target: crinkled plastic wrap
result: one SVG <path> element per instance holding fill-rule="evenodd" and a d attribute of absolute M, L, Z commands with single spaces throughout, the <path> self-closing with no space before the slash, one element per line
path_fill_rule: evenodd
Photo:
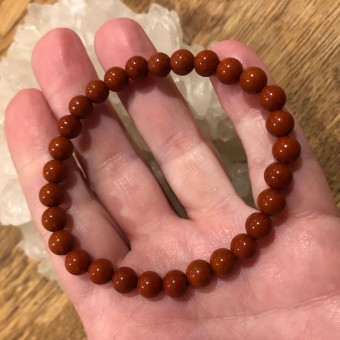
<path fill-rule="evenodd" d="M 51 29 L 58 27 L 67 27 L 76 31 L 83 41 L 99 75 L 103 77 L 103 71 L 96 59 L 93 44 L 95 31 L 109 19 L 117 17 L 127 17 L 138 21 L 144 28 L 158 50 L 170 54 L 175 50 L 181 48 L 187 48 L 195 54 L 203 48 L 199 46 L 188 46 L 183 41 L 183 34 L 177 13 L 166 9 L 156 4 L 151 5 L 148 13 L 136 14 L 119 0 L 61 0 L 52 5 L 30 4 L 24 24 L 19 27 L 13 43 L 0 63 L 0 216 L 0 224 L 17 226 L 23 231 L 23 240 L 20 244 L 29 257 L 39 260 L 38 271 L 52 279 L 55 275 L 43 245 L 35 228 L 8 151 L 4 134 L 4 114 L 6 106 L 15 93 L 21 89 L 31 87 L 38 87 L 31 69 L 30 60 L 33 47 L 42 36 Z M 247 167 L 245 155 L 240 142 L 229 120 L 221 108 L 208 79 L 201 78 L 193 72 L 185 77 L 173 76 L 174 80 L 191 107 L 201 127 L 220 151 L 223 164 L 237 191 L 247 201 L 251 201 Z M 132 123 L 115 95 L 111 95 L 110 99 L 128 129 L 132 128 Z M 134 137 L 139 145 L 144 148 L 139 137 L 135 133 Z M 154 170 L 156 164 L 150 164 Z"/>

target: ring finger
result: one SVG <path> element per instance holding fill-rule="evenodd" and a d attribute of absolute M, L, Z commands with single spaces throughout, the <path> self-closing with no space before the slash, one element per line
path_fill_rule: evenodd
<path fill-rule="evenodd" d="M 94 115 L 87 121 L 83 120 L 84 131 L 82 135 L 74 140 L 75 148 L 86 174 L 98 197 L 122 228 L 130 240 L 139 229 L 146 225 L 159 225 L 160 221 L 174 214 L 157 182 L 148 168 L 135 151 L 117 119 L 113 118 L 106 105 L 97 105 L 94 110 Z M 86 84 L 97 77 L 92 64 L 79 38 L 74 32 L 67 29 L 55 29 L 42 38 L 34 50 L 32 61 L 34 73 L 46 98 L 57 119 L 68 113 L 68 103 L 73 96 L 84 93 Z M 51 53 L 51 51 L 58 51 L 58 53 Z"/>

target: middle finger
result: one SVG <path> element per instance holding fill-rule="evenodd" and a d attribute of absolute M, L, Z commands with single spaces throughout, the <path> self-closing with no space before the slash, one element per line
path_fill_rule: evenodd
<path fill-rule="evenodd" d="M 243 202 L 235 192 L 220 163 L 209 146 L 207 140 L 200 131 L 187 105 L 170 77 L 154 79 L 151 75 L 142 81 L 132 81 L 127 90 L 120 93 L 120 98 L 160 166 L 171 187 L 185 208 L 190 218 L 194 220 L 220 212 L 226 213 L 236 210 Z M 131 57 L 137 55 L 142 56 L 147 59 L 156 51 L 143 29 L 135 22 L 129 19 L 113 19 L 101 27 L 97 33 L 95 42 L 96 52 L 99 60 L 105 70 L 113 66 L 125 67 L 126 61 Z"/>

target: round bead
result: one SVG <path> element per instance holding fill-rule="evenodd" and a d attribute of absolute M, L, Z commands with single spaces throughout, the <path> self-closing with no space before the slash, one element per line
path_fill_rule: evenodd
<path fill-rule="evenodd" d="M 242 72 L 240 78 L 240 85 L 243 90 L 248 93 L 253 94 L 260 93 L 262 89 L 266 86 L 267 82 L 267 77 L 264 71 L 261 69 L 257 67 L 249 67 Z"/>
<path fill-rule="evenodd" d="M 111 91 L 118 92 L 122 91 L 128 84 L 129 80 L 128 76 L 124 69 L 123 69 L 119 67 L 113 67 L 106 71 L 106 72 L 104 76 L 104 81 L 106 85 Z"/>
<path fill-rule="evenodd" d="M 287 135 L 293 130 L 294 126 L 294 119 L 292 115 L 288 112 L 283 110 L 278 110 L 270 113 L 270 114 L 266 121 L 266 127 L 268 132 L 272 135 L 278 137 L 286 136 Z"/>
<path fill-rule="evenodd" d="M 77 137 L 80 134 L 82 127 L 80 120 L 76 117 L 72 115 L 65 115 L 58 120 L 58 128 L 60 135 L 70 139 Z"/>
<path fill-rule="evenodd" d="M 233 58 L 229 57 L 231 58 L 226 58 L 221 61 L 220 62 L 217 67 L 216 73 L 219 80 L 221 82 L 224 84 L 233 84 L 238 82 L 240 78 L 240 76 L 243 70 L 242 64 L 237 59 Z"/>
<path fill-rule="evenodd" d="M 273 155 L 276 159 L 278 161 L 284 163 L 289 163 L 295 160 L 299 157 L 301 152 L 301 148 L 300 143 L 294 138 L 289 136 L 285 136 L 277 139 L 277 141 L 273 144 L 272 151 Z"/>
<path fill-rule="evenodd" d="M 232 239 L 230 247 L 231 251 L 235 254 L 235 256 L 241 260 L 247 260 L 251 258 L 256 254 L 257 248 L 257 242 L 250 236 L 246 234 L 238 234 Z"/>
<path fill-rule="evenodd" d="M 293 176 L 291 171 L 288 166 L 282 163 L 276 162 L 271 164 L 265 169 L 264 176 L 264 178 L 267 185 L 273 189 L 282 189 L 286 187 L 291 183 Z"/>
<path fill-rule="evenodd" d="M 281 212 L 285 207 L 285 199 L 281 194 L 279 191 L 272 189 L 266 189 L 260 193 L 257 199 L 257 205 L 260 211 L 269 216 L 275 215 Z"/>
<path fill-rule="evenodd" d="M 94 103 L 98 103 L 96 104 L 102 103 L 108 98 L 109 94 L 109 90 L 104 81 L 100 80 L 91 80 L 86 86 L 86 96 Z"/>
<path fill-rule="evenodd" d="M 166 54 L 161 52 L 157 52 L 150 57 L 148 61 L 148 70 L 151 75 L 154 76 L 162 78 L 167 76 L 169 74 L 171 70 L 170 65 L 170 57 Z"/>
<path fill-rule="evenodd" d="M 48 207 L 50 207 L 57 206 L 61 204 L 64 196 L 64 190 L 60 185 L 53 183 L 46 183 L 40 190 L 39 194 L 39 198 L 42 204 Z"/>
<path fill-rule="evenodd" d="M 120 293 L 124 293 L 123 294 L 131 292 L 132 290 L 136 288 L 137 284 L 137 276 L 134 270 L 128 267 L 119 267 L 114 273 L 112 277 L 112 281 L 114 289 Z"/>
<path fill-rule="evenodd" d="M 175 51 L 170 58 L 170 65 L 171 69 L 175 74 L 180 75 L 186 75 L 190 73 L 193 70 L 194 66 L 194 56 L 189 50 L 185 49 L 182 49 Z"/>
<path fill-rule="evenodd" d="M 232 253 L 229 249 L 221 248 L 220 249 L 216 249 L 212 254 L 210 258 L 210 263 L 211 267 L 217 276 L 221 277 L 225 277 L 233 272 L 236 266 L 236 258 L 233 252 Z"/>
<path fill-rule="evenodd" d="M 112 263 L 108 260 L 103 258 L 100 258 L 92 261 L 88 269 L 88 274 L 91 281 L 97 284 L 105 284 L 111 280 L 114 272 Z"/>
<path fill-rule="evenodd" d="M 265 237 L 269 235 L 271 233 L 272 227 L 272 222 L 270 218 L 266 215 L 260 212 L 255 212 L 248 217 L 245 223 L 245 228 L 249 236 L 250 236 L 256 239 L 260 239 Z"/>
<path fill-rule="evenodd" d="M 179 270 L 171 270 L 164 276 L 163 281 L 163 288 L 166 294 L 172 297 L 179 297 L 185 294 L 186 291 L 188 286 L 188 283 L 186 275 L 181 271 Z"/>
<path fill-rule="evenodd" d="M 83 95 L 79 95 L 72 98 L 69 103 L 69 112 L 74 116 L 80 119 L 88 118 L 92 112 L 93 110 L 93 105 L 89 98 Z"/>
<path fill-rule="evenodd" d="M 72 142 L 68 139 L 62 136 L 58 136 L 58 137 L 53 138 L 49 144 L 49 145 L 48 149 L 51 156 L 55 159 L 62 161 L 67 159 L 71 157 L 73 152 L 73 146 Z"/>
<path fill-rule="evenodd" d="M 70 232 L 66 230 L 58 230 L 60 231 L 53 232 L 49 238 L 48 244 L 50 249 L 54 254 L 59 255 L 65 255 L 71 251 L 73 247 L 73 240 L 72 236 Z"/>
<path fill-rule="evenodd" d="M 217 67 L 219 63 L 219 59 L 217 55 L 214 51 L 210 50 L 203 50 L 198 53 L 194 59 L 194 66 L 195 70 L 200 76 L 207 77 L 214 75 L 216 71 Z"/>
<path fill-rule="evenodd" d="M 129 77 L 134 80 L 139 80 L 145 78 L 148 74 L 148 65 L 147 61 L 144 57 L 140 56 L 136 56 L 132 57 L 126 62 L 125 69 L 126 72 Z"/>
<path fill-rule="evenodd" d="M 140 294 L 144 297 L 148 298 L 152 298 L 156 296 L 161 292 L 162 288 L 162 280 L 160 276 L 155 272 L 151 271 L 147 271 L 145 272 L 139 276 L 137 284 L 137 288 Z"/>
<path fill-rule="evenodd" d="M 67 219 L 67 215 L 65 210 L 59 207 L 51 207 L 47 209 L 46 209 L 42 215 L 41 222 L 45 229 L 51 232 L 55 232 L 55 231 L 63 229 L 66 225 Z"/>
<path fill-rule="evenodd" d="M 65 262 L 65 266 L 68 272 L 74 275 L 80 275 L 86 273 L 88 269 L 91 262 L 90 256 L 89 255 L 86 251 L 79 249 L 75 250 L 73 250 L 69 253 L 66 255 Z"/>
<path fill-rule="evenodd" d="M 67 168 L 66 164 L 61 161 L 57 160 L 50 160 L 44 165 L 43 170 L 43 175 L 46 180 L 51 183 L 59 183 L 63 181 L 67 178 Z"/>
<path fill-rule="evenodd" d="M 286 96 L 285 92 L 280 86 L 274 85 L 271 85 L 264 87 L 259 96 L 260 98 L 260 103 L 264 109 L 271 111 L 279 110 L 284 107 L 286 100 Z"/>
<path fill-rule="evenodd" d="M 209 284 L 212 279 L 213 275 L 213 271 L 209 263 L 203 260 L 198 259 L 191 262 L 187 268 L 186 274 L 188 282 L 192 287 L 197 288 L 205 286 Z"/>

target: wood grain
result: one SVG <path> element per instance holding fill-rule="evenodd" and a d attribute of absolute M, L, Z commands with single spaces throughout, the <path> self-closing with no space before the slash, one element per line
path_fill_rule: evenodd
<path fill-rule="evenodd" d="M 335 0 L 260 0 L 256 1 L 240 0 L 213 1 L 199 0 L 181 1 L 173 0 L 157 0 L 158 3 L 179 13 L 186 41 L 206 45 L 218 40 L 227 39 L 241 40 L 257 51 L 270 68 L 279 83 L 287 90 L 290 106 L 311 144 L 315 154 L 323 169 L 339 207 L 340 198 L 339 164 L 340 134 L 339 95 L 340 81 L 339 58 L 339 25 L 340 9 Z M 84 339 L 85 335 L 81 324 L 69 300 L 56 283 L 49 281 L 36 273 L 36 263 L 25 256 L 18 246 L 21 236 L 17 229 L 10 227 L 0 227 L 0 290 L 0 339 Z M 29 0 L 0 0 L 0 50 L 3 54 L 12 40 L 17 24 L 23 19 Z M 127 0 L 124 2 L 137 12 L 145 11 L 153 1 L 149 0 Z M 41 0 L 33 2 L 50 3 L 54 0 Z"/>

